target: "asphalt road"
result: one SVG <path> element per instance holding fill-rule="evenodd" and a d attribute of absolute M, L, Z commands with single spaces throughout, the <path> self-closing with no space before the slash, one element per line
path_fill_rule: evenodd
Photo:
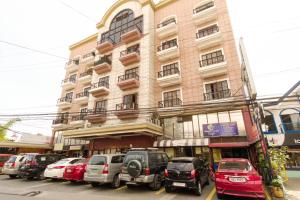
<path fill-rule="evenodd" d="M 80 200 L 84 199 L 89 200 L 103 199 L 108 200 L 116 200 L 120 199 L 125 200 L 154 200 L 152 199 L 161 200 L 181 200 L 185 199 L 192 200 L 209 200 L 211 199 L 216 200 L 213 190 L 214 186 L 212 182 L 209 186 L 204 187 L 201 197 L 195 195 L 189 191 L 177 191 L 173 193 L 166 193 L 162 187 L 160 191 L 152 191 L 145 187 L 137 187 L 129 190 L 125 185 L 117 189 L 113 189 L 106 185 L 95 188 L 88 184 L 70 183 L 70 182 L 46 180 L 41 181 L 35 180 L 30 181 L 19 179 L 10 179 L 5 175 L 0 175 L 0 200 L 25 200 L 30 199 L 41 200 L 39 199 L 48 200 Z"/>

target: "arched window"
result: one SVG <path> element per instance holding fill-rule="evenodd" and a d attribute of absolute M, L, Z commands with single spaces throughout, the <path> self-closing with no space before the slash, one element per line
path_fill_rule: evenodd
<path fill-rule="evenodd" d="M 295 108 L 288 108 L 290 109 L 285 109 L 280 112 L 280 116 L 282 124 L 282 128 L 285 133 L 300 133 L 300 111 Z"/>
<path fill-rule="evenodd" d="M 265 110 L 265 116 L 263 120 L 262 119 L 262 123 L 266 125 L 267 129 L 264 132 L 265 134 L 278 133 L 276 125 L 273 114 L 269 111 Z"/>
<path fill-rule="evenodd" d="M 128 9 L 125 9 L 120 12 L 115 16 L 111 22 L 110 26 L 109 31 L 106 32 L 102 34 L 101 39 L 101 43 L 102 43 L 106 41 L 112 42 L 114 44 L 118 44 L 121 40 L 121 36 L 124 32 L 125 33 L 134 28 L 138 28 L 142 33 L 143 27 L 143 16 L 138 17 L 134 19 L 134 14 L 132 10 Z"/>

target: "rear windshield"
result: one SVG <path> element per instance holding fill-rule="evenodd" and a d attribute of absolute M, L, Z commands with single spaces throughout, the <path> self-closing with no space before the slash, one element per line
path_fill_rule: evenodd
<path fill-rule="evenodd" d="M 14 163 L 16 161 L 17 157 L 18 156 L 11 156 L 7 162 L 10 163 Z"/>
<path fill-rule="evenodd" d="M 145 164 L 146 162 L 146 152 L 136 152 L 132 151 L 134 152 L 128 152 L 125 158 L 124 164 L 126 165 L 132 160 L 136 160 L 140 161 L 140 162 Z"/>
<path fill-rule="evenodd" d="M 192 161 L 180 160 L 175 160 L 177 161 L 173 161 L 169 163 L 167 168 L 169 169 L 167 170 L 177 170 L 188 171 L 192 171 L 194 168 Z"/>
<path fill-rule="evenodd" d="M 70 161 L 68 159 L 65 159 L 58 161 L 54 164 L 61 165 L 68 163 Z"/>
<path fill-rule="evenodd" d="M 90 159 L 89 164 L 92 165 L 102 165 L 107 164 L 107 158 L 104 156 L 94 156 Z"/>
<path fill-rule="evenodd" d="M 219 169 L 222 170 L 237 170 L 248 171 L 250 170 L 250 166 L 249 163 L 245 162 L 232 162 L 222 161 L 224 162 L 220 162 Z"/>
<path fill-rule="evenodd" d="M 85 159 L 81 159 L 76 162 L 73 164 L 82 164 L 87 162 L 87 160 Z"/>
<path fill-rule="evenodd" d="M 8 159 L 9 161 L 10 156 L 0 156 L 0 162 L 2 163 L 7 161 Z"/>

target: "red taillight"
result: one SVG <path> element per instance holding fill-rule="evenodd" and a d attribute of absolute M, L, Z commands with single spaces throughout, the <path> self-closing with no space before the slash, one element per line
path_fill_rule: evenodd
<path fill-rule="evenodd" d="M 192 170 L 190 174 L 190 179 L 192 179 L 196 177 L 196 170 Z"/>
<path fill-rule="evenodd" d="M 106 164 L 105 163 L 104 168 L 102 172 L 102 174 L 108 174 L 108 164 Z"/>
<path fill-rule="evenodd" d="M 252 181 L 259 181 L 263 179 L 259 176 L 257 175 L 256 175 L 251 175 L 247 177 L 247 180 Z"/>
<path fill-rule="evenodd" d="M 168 170 L 166 169 L 165 168 L 164 175 L 166 177 L 170 176 L 168 174 Z"/>
<path fill-rule="evenodd" d="M 11 165 L 11 168 L 15 168 L 16 167 L 16 163 L 14 161 Z"/>
<path fill-rule="evenodd" d="M 150 168 L 145 168 L 144 171 L 145 171 L 145 175 L 148 176 L 150 175 Z"/>
<path fill-rule="evenodd" d="M 54 166 L 53 169 L 61 169 L 65 168 L 65 166 Z"/>

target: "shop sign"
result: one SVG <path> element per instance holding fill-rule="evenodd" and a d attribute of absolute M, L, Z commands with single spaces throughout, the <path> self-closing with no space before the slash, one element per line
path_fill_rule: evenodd
<path fill-rule="evenodd" d="M 54 149 L 52 150 L 57 151 L 62 151 L 63 149 L 64 144 L 62 143 L 57 143 L 55 144 L 54 145 Z"/>
<path fill-rule="evenodd" d="M 70 150 L 81 150 L 81 146 L 79 145 L 75 146 L 70 146 Z"/>
<path fill-rule="evenodd" d="M 227 123 L 219 123 L 207 124 L 203 124 L 203 129 L 204 137 L 211 137 L 228 136 L 238 136 L 238 130 L 237 123 L 235 122 L 231 122 Z"/>
<path fill-rule="evenodd" d="M 300 146 L 300 134 L 268 134 L 266 136 L 268 143 L 269 146 Z"/>

